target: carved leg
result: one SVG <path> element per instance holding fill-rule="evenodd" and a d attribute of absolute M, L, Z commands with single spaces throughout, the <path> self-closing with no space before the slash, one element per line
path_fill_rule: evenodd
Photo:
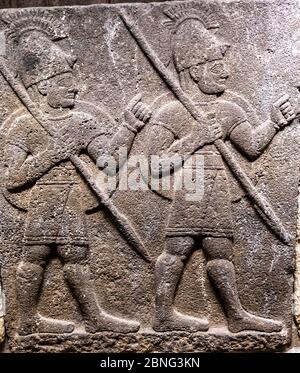
<path fill-rule="evenodd" d="M 19 304 L 20 314 L 19 335 L 26 335 L 36 333 L 69 333 L 73 331 L 74 327 L 73 323 L 69 323 L 44 317 L 38 314 L 37 308 L 39 292 L 43 278 L 45 260 L 49 254 L 50 249 L 46 246 L 35 246 L 31 247 L 28 247 L 25 256 L 25 261 L 20 263 L 17 269 L 17 296 Z"/>
<path fill-rule="evenodd" d="M 207 268 L 208 274 L 219 296 L 228 321 L 228 327 L 231 332 L 236 333 L 245 330 L 252 330 L 270 333 L 280 331 L 283 326 L 280 322 L 256 316 L 249 313 L 244 310 L 239 299 L 234 266 L 231 260 L 232 243 L 230 240 L 223 238 L 206 238 L 203 242 L 203 247 L 208 259 Z"/>
<path fill-rule="evenodd" d="M 190 237 L 175 237 L 167 239 L 166 247 L 163 253 L 159 257 L 156 264 L 155 271 L 156 300 L 155 309 L 155 316 L 153 326 L 153 330 L 164 332 L 174 330 L 180 330 L 192 332 L 208 330 L 208 321 L 179 313 L 174 307 L 174 301 L 179 282 L 184 268 L 184 263 L 188 255 L 192 250 L 194 246 L 194 240 Z"/>
<path fill-rule="evenodd" d="M 86 331 L 90 333 L 94 333 L 102 331 L 112 331 L 122 333 L 138 332 L 140 325 L 138 322 L 112 316 L 104 312 L 99 306 L 89 268 L 84 264 L 87 248 L 82 246 L 75 246 L 71 247 L 67 246 L 60 246 L 59 251 L 65 261 L 64 270 L 65 277 L 74 296 L 80 307 L 84 320 Z"/>

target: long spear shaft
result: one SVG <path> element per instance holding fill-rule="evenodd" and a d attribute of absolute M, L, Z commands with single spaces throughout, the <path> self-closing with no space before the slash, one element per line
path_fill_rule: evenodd
<path fill-rule="evenodd" d="M 144 259 L 149 262 L 151 262 L 150 256 L 139 236 L 131 225 L 128 220 L 117 208 L 109 197 L 96 183 L 89 169 L 83 161 L 78 156 L 74 155 L 69 159 L 88 184 L 100 201 L 110 214 L 118 230 L 128 242 L 131 247 Z M 23 104 L 25 107 L 46 132 L 52 137 L 53 135 L 46 126 L 46 120 L 43 113 L 35 104 L 31 99 L 26 90 L 11 73 L 8 68 L 2 57 L 0 59 L 0 72 L 6 81 Z"/>
<path fill-rule="evenodd" d="M 226 145 L 223 140 L 219 139 L 213 143 L 240 184 L 254 203 L 255 208 L 272 231 L 283 243 L 290 244 L 292 240 L 291 235 L 287 232 L 282 223 L 267 200 L 257 191 L 251 180 L 241 167 L 230 150 Z M 168 86 L 175 96 L 182 104 L 196 121 L 200 123 L 205 123 L 206 119 L 205 114 L 200 111 L 195 105 L 191 99 L 182 89 L 179 83 L 161 61 L 155 52 L 150 46 L 138 27 L 134 20 L 123 11 L 121 11 L 120 16 L 124 24 L 141 49 L 144 54 L 151 63 L 162 79 Z"/>

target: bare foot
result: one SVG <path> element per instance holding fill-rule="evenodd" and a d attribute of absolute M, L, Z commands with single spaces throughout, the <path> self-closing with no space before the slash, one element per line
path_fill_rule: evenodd
<path fill-rule="evenodd" d="M 256 316 L 249 313 L 244 310 L 240 315 L 235 317 L 228 320 L 228 326 L 229 330 L 233 333 L 237 333 L 246 330 L 250 330 L 264 332 L 269 333 L 282 331 L 283 325 L 281 322 Z"/>
<path fill-rule="evenodd" d="M 154 320 L 153 327 L 154 330 L 160 332 L 164 332 L 177 330 L 190 332 L 207 331 L 209 327 L 209 324 L 207 320 L 189 316 L 182 314 L 175 310 L 174 309 L 172 313 L 169 317 L 162 319 L 157 315 Z"/>
<path fill-rule="evenodd" d="M 97 323 L 92 323 L 86 322 L 85 327 L 86 331 L 90 333 L 95 333 L 105 331 L 110 331 L 118 333 L 133 333 L 139 331 L 140 325 L 138 322 L 126 319 L 120 318 L 101 312 L 97 318 Z"/>
<path fill-rule="evenodd" d="M 70 322 L 62 321 L 54 319 L 44 317 L 40 315 L 37 315 L 31 319 L 27 319 L 21 322 L 19 329 L 19 335 L 26 335 L 38 333 L 43 333 L 60 334 L 71 333 L 74 329 L 74 324 Z"/>

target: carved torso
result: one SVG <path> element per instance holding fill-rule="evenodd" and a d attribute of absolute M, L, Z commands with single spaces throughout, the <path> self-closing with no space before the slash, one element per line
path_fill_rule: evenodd
<path fill-rule="evenodd" d="M 204 178 L 195 175 L 194 187 L 189 190 L 185 189 L 174 192 L 173 201 L 167 228 L 167 235 L 176 236 L 184 234 L 193 235 L 198 235 L 221 236 L 232 237 L 233 233 L 232 228 L 232 223 L 229 186 L 223 160 L 214 145 L 206 145 L 192 154 L 191 163 L 192 167 L 196 167 L 196 157 L 199 155 L 203 156 L 204 168 Z M 153 119 L 153 123 L 162 126 L 172 132 L 175 142 L 192 133 L 200 126 L 178 101 L 172 101 L 161 109 Z M 246 115 L 242 109 L 237 105 L 228 101 L 218 100 L 208 103 L 196 102 L 198 109 L 207 115 L 214 114 L 215 119 L 222 125 L 223 131 L 223 139 L 228 139 L 232 130 L 241 123 L 247 120 Z M 201 188 L 203 191 L 202 195 L 196 200 L 189 200 L 187 196 L 190 192 L 194 193 Z M 190 152 L 193 150 L 193 145 L 191 144 Z"/>
<path fill-rule="evenodd" d="M 90 192 L 70 161 L 57 164 L 46 173 L 32 186 L 24 236 L 25 244 L 48 244 L 52 243 L 67 244 L 87 244 L 84 214 L 86 208 L 84 202 L 86 196 L 90 196 Z M 50 136 L 30 115 L 26 115 L 16 120 L 9 133 L 7 142 L 24 150 L 28 157 L 34 157 L 48 148 Z M 54 132 L 65 126 L 69 128 L 78 144 L 78 149 L 82 152 L 95 137 L 102 135 L 102 131 L 92 117 L 84 113 L 75 112 L 55 120 L 48 120 L 49 129 Z"/>

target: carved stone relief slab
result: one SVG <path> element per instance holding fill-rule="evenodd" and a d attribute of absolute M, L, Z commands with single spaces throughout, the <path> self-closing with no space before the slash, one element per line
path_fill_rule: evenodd
<path fill-rule="evenodd" d="M 4 322 L 5 306 L 5 302 L 4 295 L 2 289 L 1 282 L 0 285 L 0 343 L 2 343 L 5 339 L 5 329 Z"/>
<path fill-rule="evenodd" d="M 297 112 L 300 81 L 299 12 L 296 1 L 172 1 L 161 3 L 2 10 L 0 14 L 0 85 L 1 193 L 0 197 L 2 282 L 6 300 L 5 324 L 9 349 L 13 351 L 115 351 L 231 351 L 282 350 L 291 344 L 293 321 L 293 275 L 295 258 L 300 142 Z"/>

